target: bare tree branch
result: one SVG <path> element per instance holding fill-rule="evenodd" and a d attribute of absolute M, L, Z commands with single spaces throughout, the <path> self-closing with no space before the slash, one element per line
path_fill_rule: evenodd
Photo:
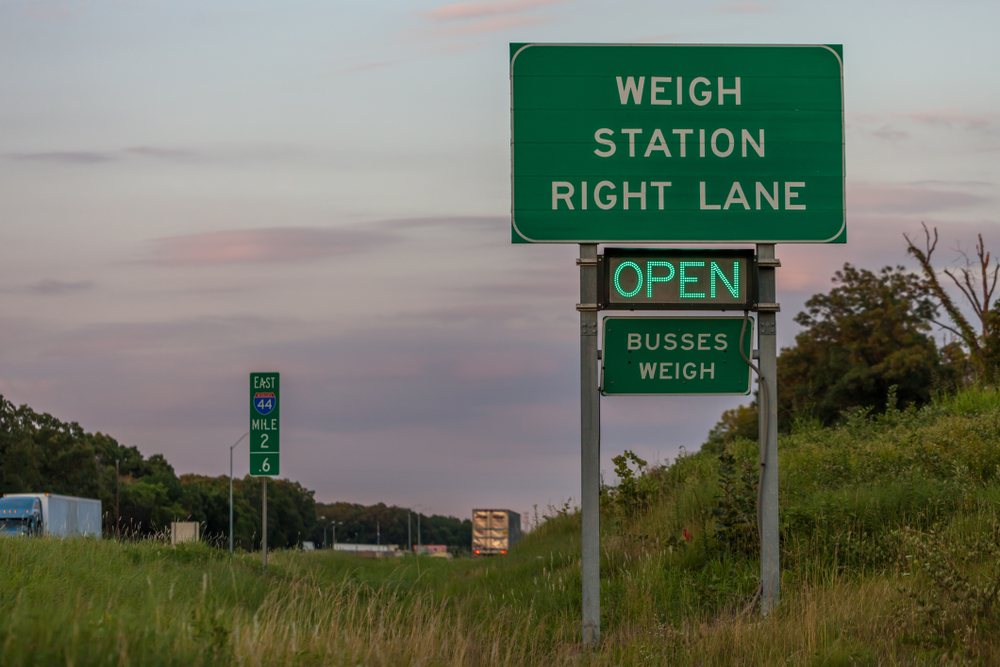
<path fill-rule="evenodd" d="M 943 323 L 936 320 L 931 320 L 932 323 L 938 326 L 943 329 L 947 330 L 953 333 L 961 339 L 961 333 L 955 329 Z"/>
<path fill-rule="evenodd" d="M 939 237 L 935 227 L 932 242 L 931 234 L 926 224 L 922 223 L 925 234 L 925 248 L 921 249 L 904 233 L 908 246 L 907 252 L 916 258 L 920 265 L 930 290 L 955 325 L 955 328 L 945 327 L 957 335 L 966 345 L 974 356 L 979 359 L 983 359 L 983 350 L 976 332 L 955 304 L 951 297 L 943 288 L 931 263 L 932 255 L 937 245 Z M 962 292 L 966 295 L 966 290 L 953 274 L 946 270 L 945 274 L 953 280 Z"/>
<path fill-rule="evenodd" d="M 946 269 L 942 272 L 951 278 L 955 284 L 971 304 L 978 318 L 982 319 L 981 311 L 982 309 L 975 293 L 975 288 L 972 283 L 968 269 L 958 269 L 963 275 L 964 285 L 959 280 L 950 270 Z"/>

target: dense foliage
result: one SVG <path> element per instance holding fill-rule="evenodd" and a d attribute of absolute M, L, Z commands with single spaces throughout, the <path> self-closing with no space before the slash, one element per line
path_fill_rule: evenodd
<path fill-rule="evenodd" d="M 413 545 L 443 544 L 452 547 L 469 549 L 471 545 L 472 528 L 470 519 L 462 520 L 454 517 L 435 515 L 429 516 L 395 506 L 387 507 L 384 503 L 368 506 L 343 502 L 328 504 L 317 504 L 316 509 L 319 518 L 312 538 L 317 546 L 323 543 L 323 525 L 329 526 L 326 533 L 327 545 L 333 544 L 333 527 L 335 527 L 337 541 L 367 544 L 375 544 L 378 539 L 384 544 L 395 544 L 406 550 L 410 538 Z M 332 527 L 331 522 L 339 522 Z"/>
<path fill-rule="evenodd" d="M 37 413 L 25 405 L 17 407 L 0 395 L 0 493 L 48 492 L 102 500 L 105 532 L 137 536 L 168 530 L 171 521 L 198 521 L 203 523 L 204 534 L 210 539 L 229 538 L 229 477 L 223 476 L 213 478 L 194 475 L 177 476 L 173 468 L 161 454 L 144 457 L 135 446 L 124 446 L 108 435 L 86 432 L 76 423 L 65 423 L 46 413 Z M 268 493 L 269 545 L 277 547 L 294 546 L 314 532 L 316 522 L 314 493 L 289 480 L 270 480 Z M 243 548 L 260 548 L 261 480 L 247 477 L 234 482 L 234 539 Z M 116 475 L 116 461 L 120 472 L 120 489 Z M 118 511 L 116 517 L 116 490 L 118 494 Z"/>
<path fill-rule="evenodd" d="M 803 327 L 792 346 L 782 350 L 777 360 L 779 431 L 788 432 L 796 421 L 817 421 L 830 426 L 852 409 L 867 408 L 877 415 L 892 405 L 926 405 L 935 391 L 951 391 L 970 382 L 968 354 L 962 346 L 953 342 L 939 349 L 930 332 L 938 309 L 927 281 L 901 267 L 886 267 L 877 273 L 847 264 L 833 276 L 834 288 L 827 294 L 816 294 L 805 303 L 807 310 L 798 314 L 794 320 Z M 724 450 L 726 443 L 738 437 L 753 439 L 757 437 L 757 402 L 725 411 L 702 447 L 716 454 Z M 1000 335 L 986 340 L 984 349 L 1000 348 Z"/>
<path fill-rule="evenodd" d="M 928 334 L 935 309 L 923 280 L 899 267 L 887 267 L 876 273 L 846 264 L 834 277 L 835 287 L 827 294 L 817 294 L 806 302 L 807 311 L 797 315 L 795 321 L 803 327 L 793 347 L 782 350 L 778 363 L 778 393 L 779 423 L 789 424 L 795 418 L 810 417 L 827 424 L 835 422 L 849 407 L 872 407 L 877 413 L 885 409 L 892 386 L 901 405 L 922 405 L 928 402 L 932 391 L 946 382 L 939 352 L 933 338 Z"/>
<path fill-rule="evenodd" d="M 780 485 L 782 590 L 778 611 L 762 619 L 755 604 L 759 570 L 755 529 L 756 443 L 740 438 L 730 440 L 722 456 L 703 451 L 654 467 L 628 452 L 615 459 L 620 484 L 605 488 L 601 506 L 601 643 L 589 651 L 580 648 L 581 606 L 580 514 L 567 507 L 556 511 L 506 556 L 476 559 L 369 559 L 328 551 L 275 553 L 264 576 L 257 556 L 227 554 L 203 544 L 171 548 L 158 541 L 0 540 L 0 634 L 5 664 L 142 665 L 497 665 L 622 667 L 626 665 L 1000 665 L 1000 547 L 1000 391 L 972 387 L 952 396 L 938 394 L 922 408 L 849 411 L 835 428 L 801 421 L 781 439 Z"/>

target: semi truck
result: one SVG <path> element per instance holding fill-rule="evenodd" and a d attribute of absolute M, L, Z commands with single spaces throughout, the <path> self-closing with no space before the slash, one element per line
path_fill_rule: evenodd
<path fill-rule="evenodd" d="M 521 540 L 520 514 L 507 509 L 474 509 L 472 524 L 472 549 L 473 557 L 505 554 Z"/>
<path fill-rule="evenodd" d="M 17 494 L 5 494 L 0 500 L 0 535 L 24 536 L 39 535 L 48 535 L 60 537 L 81 536 L 101 538 L 102 514 L 101 500 L 73 497 L 47 493 L 19 493 Z"/>

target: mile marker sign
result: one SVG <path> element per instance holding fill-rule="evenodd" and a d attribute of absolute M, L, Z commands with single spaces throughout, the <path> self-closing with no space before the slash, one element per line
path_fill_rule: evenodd
<path fill-rule="evenodd" d="M 250 373 L 250 475 L 255 476 L 276 476 L 280 473 L 279 432 L 279 373 Z"/>
<path fill-rule="evenodd" d="M 630 45 L 510 44 L 512 187 L 512 241 L 517 242 L 613 243 L 708 242 L 845 242 L 844 119 L 841 46 L 818 45 Z"/>

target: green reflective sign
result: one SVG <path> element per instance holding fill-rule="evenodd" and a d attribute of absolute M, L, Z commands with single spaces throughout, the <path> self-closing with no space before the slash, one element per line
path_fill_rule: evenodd
<path fill-rule="evenodd" d="M 250 475 L 255 476 L 277 476 L 280 471 L 279 444 L 280 378 L 278 373 L 250 373 Z"/>
<path fill-rule="evenodd" d="M 604 321 L 601 392 L 606 395 L 745 395 L 750 393 L 751 370 L 739 353 L 740 332 L 744 321 L 742 317 L 606 317 Z M 744 335 L 743 351 L 749 358 L 752 347 L 753 318 L 749 318 Z"/>
<path fill-rule="evenodd" d="M 512 237 L 515 242 L 609 243 L 614 242 L 843 242 L 846 238 L 844 186 L 844 139 L 841 47 L 837 46 L 584 45 L 511 44 Z"/>

